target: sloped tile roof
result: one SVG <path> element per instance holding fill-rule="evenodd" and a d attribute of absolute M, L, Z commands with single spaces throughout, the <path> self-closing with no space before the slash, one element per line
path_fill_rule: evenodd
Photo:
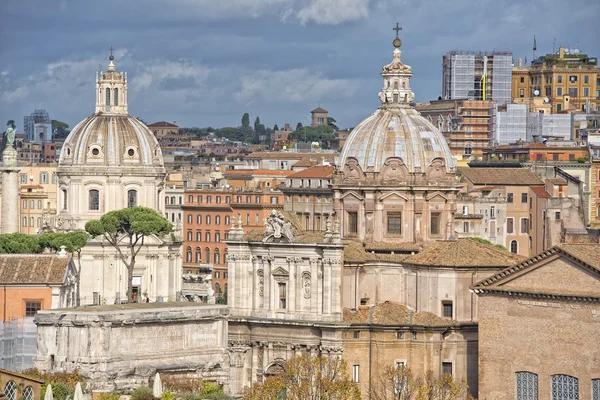
<path fill-rule="evenodd" d="M 509 186 L 520 185 L 543 185 L 542 179 L 529 168 L 481 168 L 459 167 L 458 170 L 464 177 L 476 185 L 505 185 Z"/>
<path fill-rule="evenodd" d="M 546 191 L 544 187 L 536 186 L 532 186 L 531 189 L 539 198 L 551 198 L 550 194 Z"/>
<path fill-rule="evenodd" d="M 320 107 L 317 108 L 311 111 L 311 113 L 328 113 L 328 111 Z"/>
<path fill-rule="evenodd" d="M 178 126 L 174 124 L 164 121 L 159 121 L 161 122 L 156 122 L 146 126 L 150 127 L 172 127 L 177 128 Z"/>
<path fill-rule="evenodd" d="M 600 244 L 562 244 L 557 247 L 566 253 L 600 271 Z"/>
<path fill-rule="evenodd" d="M 383 261 L 400 263 L 410 255 L 404 254 L 389 254 L 373 253 L 366 250 L 360 242 L 356 241 L 347 241 L 344 250 L 344 262 L 351 263 L 364 263 L 370 261 Z M 397 248 L 399 246 L 393 246 Z"/>
<path fill-rule="evenodd" d="M 431 242 L 420 252 L 405 259 L 404 264 L 440 267 L 505 267 L 513 265 L 524 260 L 524 257 L 518 255 L 491 245 L 486 244 L 467 238 L 455 240 Z"/>
<path fill-rule="evenodd" d="M 69 264 L 70 256 L 62 256 L 55 254 L 32 255 L 30 254 L 2 254 L 0 257 L 0 283 L 13 284 L 45 284 L 60 285 L 62 284 Z"/>
<path fill-rule="evenodd" d="M 288 176 L 288 178 L 332 178 L 333 176 L 334 166 L 314 166 L 298 172 Z"/>
<path fill-rule="evenodd" d="M 447 326 L 458 325 L 458 322 L 447 318 L 439 317 L 432 313 L 426 312 L 415 312 L 411 310 L 406 306 L 398 302 L 387 301 L 373 306 L 373 310 L 372 323 L 382 325 L 398 325 L 437 326 Z M 358 310 L 345 308 L 343 314 L 344 321 L 354 324 L 369 324 L 370 306 L 359 306 Z"/>

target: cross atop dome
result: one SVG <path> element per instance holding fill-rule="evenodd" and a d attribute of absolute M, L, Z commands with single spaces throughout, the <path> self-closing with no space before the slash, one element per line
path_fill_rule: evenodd
<path fill-rule="evenodd" d="M 399 37 L 399 30 L 400 32 L 403 28 L 399 26 L 399 23 L 396 23 L 396 28 L 395 26 L 392 30 L 396 31 L 396 37 L 393 42 L 394 47 L 397 48 L 401 47 L 402 43 L 401 39 Z"/>

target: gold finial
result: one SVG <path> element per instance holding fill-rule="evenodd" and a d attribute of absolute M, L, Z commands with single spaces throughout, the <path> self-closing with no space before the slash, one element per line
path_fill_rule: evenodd
<path fill-rule="evenodd" d="M 399 31 L 403 30 L 401 29 L 403 28 L 399 26 L 399 23 L 396 23 L 396 27 L 393 28 L 394 31 L 396 31 L 396 37 L 393 42 L 394 47 L 398 48 L 401 47 L 402 43 L 402 42 L 399 38 Z"/>

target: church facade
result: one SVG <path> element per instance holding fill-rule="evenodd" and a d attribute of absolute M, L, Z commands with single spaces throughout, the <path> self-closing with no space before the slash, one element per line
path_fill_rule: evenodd
<path fill-rule="evenodd" d="M 58 187 L 58 214 L 55 220 L 55 229 L 59 231 L 83 230 L 88 221 L 98 219 L 107 212 L 128 207 L 141 206 L 152 208 L 163 216 L 165 207 L 163 197 L 166 175 L 161 150 L 155 136 L 144 123 L 128 114 L 128 81 L 126 73 L 117 72 L 111 55 L 108 70 L 96 74 L 96 96 L 95 113 L 77 124 L 65 141 L 57 169 Z M 148 297 L 153 301 L 160 299 L 175 301 L 182 286 L 181 251 L 181 237 L 172 236 L 164 238 L 153 237 L 147 240 L 138 256 L 133 276 L 134 294 L 137 298 Z M 81 304 L 111 304 L 127 298 L 127 270 L 113 247 L 98 237 L 90 240 L 82 252 L 81 288 L 80 299 Z"/>

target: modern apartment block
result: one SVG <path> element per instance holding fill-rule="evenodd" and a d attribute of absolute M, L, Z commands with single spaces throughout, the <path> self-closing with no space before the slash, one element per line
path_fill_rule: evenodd
<path fill-rule="evenodd" d="M 443 56 L 442 65 L 443 70 L 442 93 L 442 99 L 492 100 L 502 104 L 511 102 L 512 56 L 511 52 L 468 52 L 452 51 Z"/>

